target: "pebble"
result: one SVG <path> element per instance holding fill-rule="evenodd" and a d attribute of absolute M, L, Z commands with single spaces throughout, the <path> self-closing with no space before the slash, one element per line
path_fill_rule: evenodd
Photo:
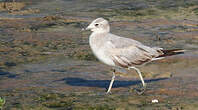
<path fill-rule="evenodd" d="M 152 102 L 153 103 L 157 103 L 160 102 L 156 99 L 153 99 Z"/>

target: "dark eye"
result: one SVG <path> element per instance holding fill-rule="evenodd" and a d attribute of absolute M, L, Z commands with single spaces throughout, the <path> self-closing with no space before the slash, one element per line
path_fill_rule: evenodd
<path fill-rule="evenodd" d="M 98 26 L 100 24 L 95 24 L 95 26 Z"/>

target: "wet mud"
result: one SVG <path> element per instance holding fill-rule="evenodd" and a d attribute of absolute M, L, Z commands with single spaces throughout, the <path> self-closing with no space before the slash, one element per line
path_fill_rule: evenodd
<path fill-rule="evenodd" d="M 0 100 L 0 108 L 7 110 L 88 110 L 194 110 L 198 109 L 198 66 L 198 4 L 197 0 L 192 0 L 184 1 L 178 0 L 174 1 L 170 0 L 142 0 L 128 1 L 110 0 L 106 1 L 74 0 L 54 0 L 30 1 L 17 0 L 8 2 L 0 1 L 0 95 L 3 99 Z M 135 71 L 117 70 L 115 82 L 113 86 L 111 94 L 105 94 L 111 79 L 112 74 L 111 67 L 101 63 L 95 58 L 90 49 L 88 42 L 89 32 L 81 30 L 97 17 L 104 17 L 110 21 L 111 29 L 112 33 L 137 40 L 149 46 L 171 49 L 181 48 L 187 50 L 184 54 L 173 56 L 157 61 L 146 64 L 140 68 L 147 84 L 147 89 L 144 94 L 138 95 L 134 90 L 142 85 L 136 72 Z"/>

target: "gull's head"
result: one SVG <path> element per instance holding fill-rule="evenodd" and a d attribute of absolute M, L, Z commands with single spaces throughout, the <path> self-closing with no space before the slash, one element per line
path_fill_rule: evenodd
<path fill-rule="evenodd" d="M 108 21 L 106 19 L 102 18 L 98 18 L 96 19 L 90 23 L 88 27 L 87 26 L 86 30 L 91 30 L 91 31 L 100 33 L 109 32 L 110 31 L 110 27 Z"/>

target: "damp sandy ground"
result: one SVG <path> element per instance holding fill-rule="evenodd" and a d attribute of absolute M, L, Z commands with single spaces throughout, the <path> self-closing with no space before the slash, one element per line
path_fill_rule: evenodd
<path fill-rule="evenodd" d="M 43 0 L 41 1 L 21 1 L 5 3 L 0 1 L 0 96 L 5 98 L 6 102 L 3 106 L 3 109 L 8 110 L 77 110 L 144 110 L 194 110 L 198 109 L 198 37 L 198 4 L 197 0 L 180 1 L 164 0 L 137 0 L 133 1 L 105 0 L 100 1 L 82 0 L 60 0 L 52 1 Z M 141 83 L 135 71 L 128 71 L 118 70 L 116 80 L 113 86 L 111 94 L 105 94 L 112 75 L 110 67 L 99 62 L 93 55 L 88 44 L 88 37 L 90 32 L 81 30 L 97 17 L 103 17 L 109 20 L 111 25 L 111 32 L 118 35 L 123 36 L 137 40 L 149 46 L 155 46 L 170 49 L 181 48 L 187 50 L 185 54 L 169 57 L 162 60 L 150 63 L 140 68 L 147 84 L 147 89 L 143 95 L 138 95 L 133 89 L 140 87 Z M 152 100 L 159 100 L 156 104 Z"/>

